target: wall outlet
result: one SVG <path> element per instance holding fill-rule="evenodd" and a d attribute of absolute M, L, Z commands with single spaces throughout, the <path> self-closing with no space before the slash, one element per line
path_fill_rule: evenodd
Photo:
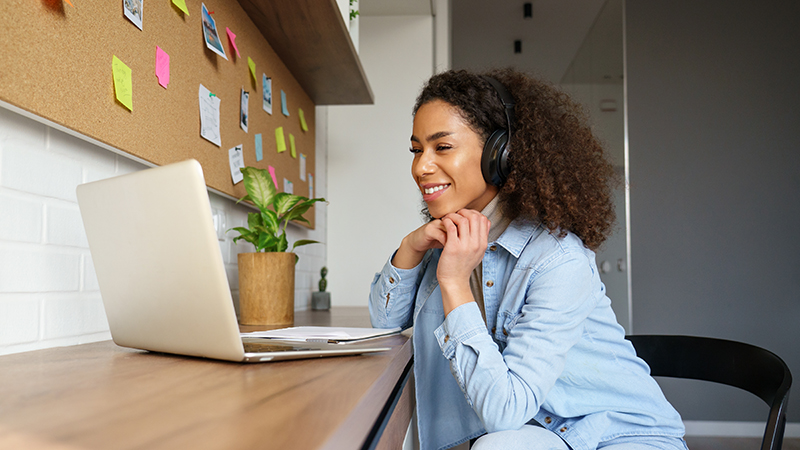
<path fill-rule="evenodd" d="M 221 241 L 225 241 L 225 236 L 227 227 L 226 222 L 226 215 L 224 211 L 219 209 L 212 208 L 212 217 L 218 240 Z"/>

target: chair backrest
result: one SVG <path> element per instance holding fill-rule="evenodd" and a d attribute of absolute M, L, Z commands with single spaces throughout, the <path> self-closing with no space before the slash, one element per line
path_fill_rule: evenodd
<path fill-rule="evenodd" d="M 720 383 L 744 389 L 756 395 L 770 406 L 770 412 L 761 446 L 761 450 L 781 450 L 786 418 L 786 411 L 792 379 L 789 369 L 783 360 L 772 352 L 746 343 L 705 337 L 662 335 L 630 335 L 626 337 L 633 345 L 637 353 L 650 367 L 653 376 L 695 379 Z"/>

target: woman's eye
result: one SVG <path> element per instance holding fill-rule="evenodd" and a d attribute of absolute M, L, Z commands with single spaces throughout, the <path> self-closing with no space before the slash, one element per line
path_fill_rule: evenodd
<path fill-rule="evenodd" d="M 413 148 L 409 148 L 409 151 L 413 154 L 421 153 L 422 151 L 421 149 L 417 149 L 412 147 Z"/>
<path fill-rule="evenodd" d="M 452 146 L 448 145 L 438 145 L 437 148 L 438 152 L 439 151 L 447 150 L 452 148 Z"/>

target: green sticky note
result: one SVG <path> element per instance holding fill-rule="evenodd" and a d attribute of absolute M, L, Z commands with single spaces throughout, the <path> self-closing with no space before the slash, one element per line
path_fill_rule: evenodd
<path fill-rule="evenodd" d="M 300 120 L 301 128 L 304 132 L 309 130 L 305 119 L 303 110 L 300 107 L 298 113 Z"/>
<path fill-rule="evenodd" d="M 248 64 L 250 71 L 251 75 L 253 78 L 253 80 L 257 82 L 256 71 L 256 67 L 254 62 L 248 55 Z"/>
<path fill-rule="evenodd" d="M 121 103 L 131 111 L 132 111 L 132 86 L 131 69 L 114 55 L 112 57 L 112 69 L 114 84 L 116 98 Z"/>
<path fill-rule="evenodd" d="M 290 132 L 289 137 L 290 143 L 291 155 L 293 158 L 297 158 L 295 142 L 295 138 L 294 137 Z"/>
<path fill-rule="evenodd" d="M 180 9 L 184 14 L 189 15 L 188 9 L 185 3 L 185 0 L 172 0 L 172 3 Z"/>
<path fill-rule="evenodd" d="M 277 148 L 277 152 L 280 153 L 286 151 L 286 144 L 285 140 L 283 127 L 278 127 L 275 131 L 276 140 Z"/>

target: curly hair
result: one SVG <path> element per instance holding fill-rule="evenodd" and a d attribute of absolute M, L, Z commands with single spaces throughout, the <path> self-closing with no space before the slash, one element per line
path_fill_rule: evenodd
<path fill-rule="evenodd" d="M 444 72 L 433 76 L 426 84 L 417 99 L 414 109 L 414 115 L 422 105 L 434 100 L 442 100 L 456 107 L 465 122 L 485 141 L 494 130 L 508 127 L 502 102 L 494 89 L 482 76 L 489 76 L 496 79 L 511 93 L 515 101 L 515 117 L 508 145 L 511 172 L 498 194 L 502 213 L 512 219 L 520 217 L 539 221 L 553 233 L 562 236 L 568 231 L 577 235 L 588 249 L 596 250 L 611 233 L 615 220 L 615 213 L 611 195 L 612 189 L 618 180 L 613 168 L 604 155 L 603 147 L 592 132 L 582 108 L 567 95 L 551 85 L 514 69 L 502 69 L 479 74 L 461 70 Z"/>

